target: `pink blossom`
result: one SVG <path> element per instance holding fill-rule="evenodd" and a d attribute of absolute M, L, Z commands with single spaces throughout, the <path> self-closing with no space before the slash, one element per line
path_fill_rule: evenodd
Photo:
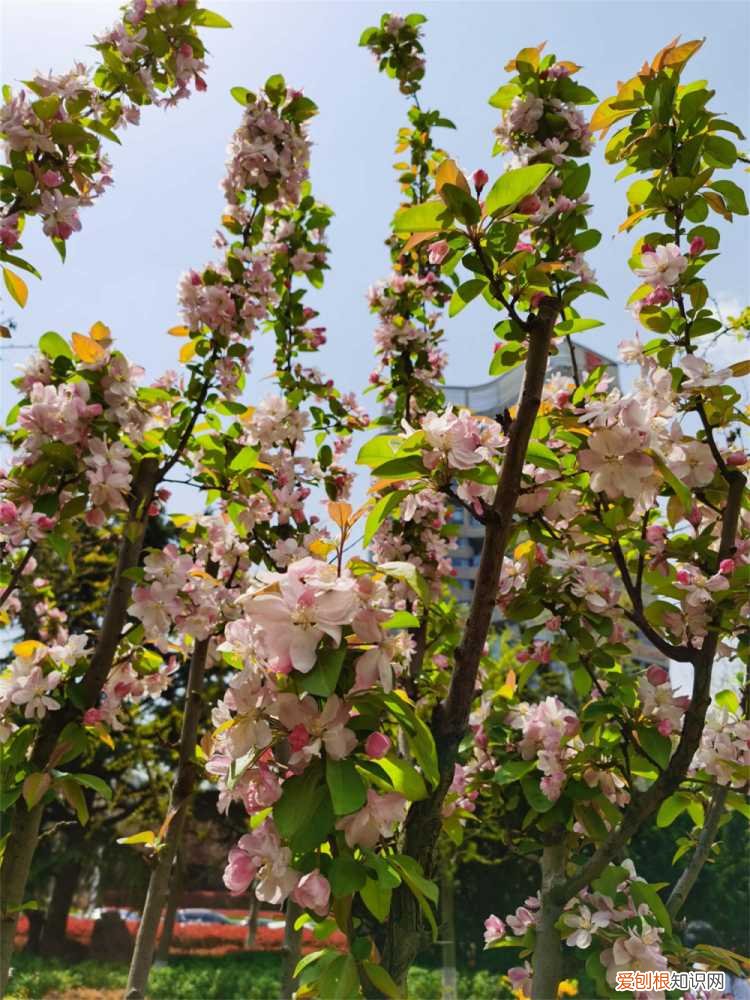
<path fill-rule="evenodd" d="M 485 929 L 484 933 L 485 949 L 495 942 L 502 939 L 506 933 L 506 928 L 504 923 L 497 915 L 492 914 L 485 920 L 484 925 Z"/>
<path fill-rule="evenodd" d="M 641 256 L 642 267 L 635 269 L 635 274 L 643 278 L 645 282 L 654 286 L 671 286 L 678 282 L 681 274 L 685 271 L 688 263 L 675 243 L 670 243 L 665 245 L 660 245 L 652 251 L 644 251 Z"/>
<path fill-rule="evenodd" d="M 667 683 L 669 680 L 669 672 L 663 667 L 656 665 L 652 665 L 647 669 L 646 676 L 650 684 L 654 686 L 658 686 Z"/>
<path fill-rule="evenodd" d="M 689 252 L 691 256 L 697 256 L 701 254 L 706 247 L 706 243 L 705 239 L 699 236 L 695 236 L 690 243 Z"/>
<path fill-rule="evenodd" d="M 336 828 L 344 831 L 347 844 L 351 848 L 358 846 L 370 849 L 375 847 L 380 837 L 390 837 L 396 825 L 404 819 L 408 808 L 408 802 L 402 795 L 395 793 L 378 794 L 372 789 L 367 790 L 367 804 L 357 812 L 337 821 Z"/>
<path fill-rule="evenodd" d="M 311 910 L 321 917 L 326 916 L 329 908 L 330 886 L 328 880 L 316 869 L 311 872 L 302 876 L 292 894 L 293 898 L 303 909 Z"/>
<path fill-rule="evenodd" d="M 569 932 L 565 942 L 570 946 L 585 949 L 591 946 L 593 935 L 599 930 L 608 926 L 610 922 L 610 915 L 602 911 L 592 912 L 588 906 L 580 904 L 577 912 L 570 912 L 563 915 L 562 920 Z"/>
<path fill-rule="evenodd" d="M 301 672 L 308 673 L 315 665 L 317 647 L 322 638 L 327 635 L 338 645 L 341 640 L 341 627 L 352 620 L 357 604 L 353 580 L 347 577 L 338 577 L 335 567 L 310 557 L 291 563 L 285 574 L 271 574 L 268 579 L 276 592 L 250 592 L 244 600 L 246 615 L 257 628 L 267 655 L 280 669 L 289 666 Z"/>
<path fill-rule="evenodd" d="M 450 248 L 446 240 L 440 240 L 431 244 L 428 248 L 428 259 L 430 264 L 434 266 L 440 265 L 450 252 Z"/>

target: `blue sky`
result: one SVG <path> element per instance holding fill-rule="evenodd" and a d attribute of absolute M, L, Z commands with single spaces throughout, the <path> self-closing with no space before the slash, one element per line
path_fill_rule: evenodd
<path fill-rule="evenodd" d="M 403 121 L 407 103 L 392 81 L 378 75 L 370 54 L 356 46 L 362 28 L 375 22 L 386 7 L 368 2 L 264 2 L 210 0 L 208 5 L 232 21 L 234 30 L 205 32 L 211 53 L 208 90 L 168 112 L 145 108 L 141 126 L 125 133 L 122 147 L 111 147 L 115 183 L 98 204 L 82 213 L 83 230 L 70 240 L 66 265 L 31 224 L 25 248 L 45 276 L 41 284 L 32 279 L 28 307 L 21 312 L 10 302 L 5 310 L 19 322 L 15 343 L 28 344 L 49 328 L 65 335 L 103 319 L 112 329 L 118 345 L 153 377 L 175 364 L 179 343 L 164 332 L 177 320 L 175 289 L 180 273 L 213 259 L 211 239 L 223 203 L 219 191 L 227 142 L 242 112 L 228 93 L 234 84 L 254 88 L 277 71 L 319 103 L 320 115 L 312 122 L 313 153 L 312 176 L 317 195 L 335 208 L 328 286 L 315 297 L 329 336 L 318 362 L 343 389 L 362 390 L 372 367 L 372 321 L 364 298 L 367 287 L 387 271 L 387 252 L 382 242 L 399 196 L 391 166 L 395 131 Z M 438 108 L 459 127 L 441 134 L 442 143 L 467 171 L 482 166 L 494 177 L 501 165 L 489 157 L 497 114 L 486 99 L 507 76 L 502 66 L 523 46 L 547 39 L 550 50 L 585 66 L 578 78 L 603 98 L 676 34 L 689 38 L 707 36 L 706 46 L 691 62 L 688 79 L 707 78 L 717 94 L 713 104 L 750 133 L 750 8 L 742 2 L 446 2 L 394 10 L 426 12 L 427 71 L 422 104 Z M 119 4 L 105 0 L 91 2 L 4 0 L 2 7 L 2 81 L 14 84 L 38 70 L 63 71 L 78 58 L 92 63 L 91 36 L 116 20 Z M 593 153 L 592 222 L 605 236 L 590 258 L 611 300 L 592 297 L 585 311 L 608 322 L 580 339 L 607 354 L 635 328 L 623 304 L 634 284 L 626 264 L 631 237 L 614 235 L 625 212 L 626 183 L 614 184 L 615 170 L 604 163 L 602 147 Z M 478 382 L 486 379 L 496 318 L 479 300 L 454 320 L 447 320 L 448 382 Z M 750 300 L 748 227 L 742 218 L 726 233 L 721 260 L 711 270 L 713 292 L 730 307 Z M 270 342 L 258 339 L 251 403 L 268 391 L 263 379 L 272 368 Z M 12 366 L 25 352 L 2 351 L 2 410 L 12 403 Z"/>

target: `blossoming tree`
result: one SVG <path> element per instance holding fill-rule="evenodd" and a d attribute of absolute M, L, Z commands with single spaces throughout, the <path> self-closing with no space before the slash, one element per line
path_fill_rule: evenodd
<path fill-rule="evenodd" d="M 59 794 L 84 818 L 86 789 L 107 796 L 109 784 L 68 766 L 116 730 L 122 701 L 158 695 L 183 662 L 188 670 L 180 753 L 169 811 L 153 829 L 125 839 L 148 846 L 154 867 L 129 979 L 128 997 L 144 995 L 157 930 L 193 789 L 200 776 L 216 784 L 219 811 L 242 809 L 248 826 L 227 858 L 226 886 L 314 921 L 321 941 L 337 926 L 347 936 L 347 951 L 324 947 L 301 960 L 295 974 L 318 996 L 403 996 L 408 968 L 437 927 L 435 869 L 440 836 L 457 836 L 479 788 L 497 801 L 508 844 L 540 860 L 540 892 L 505 920 L 488 917 L 486 942 L 522 949 L 515 980 L 535 998 L 556 996 L 564 947 L 578 949 L 601 996 L 611 993 L 618 971 L 663 971 L 701 961 L 736 970 L 738 958 L 720 949 L 685 950 L 671 928 L 727 808 L 743 808 L 748 731 L 744 704 L 729 690 L 711 707 L 711 676 L 717 657 L 746 662 L 747 502 L 736 380 L 749 370 L 744 362 L 716 371 L 700 347 L 720 330 L 704 276 L 721 240 L 707 215 L 748 214 L 742 189 L 722 173 L 736 161 L 735 126 L 709 110 L 706 84 L 682 84 L 681 73 L 700 43 L 670 44 L 586 120 L 596 95 L 574 79 L 580 67 L 535 48 L 522 49 L 490 103 L 501 112 L 494 151 L 509 158 L 494 180 L 481 168 L 468 178 L 432 137 L 453 123 L 418 103 L 424 69 L 419 15 L 386 16 L 361 39 L 411 102 L 397 165 L 403 196 L 389 240 L 393 272 L 370 291 L 378 362 L 370 383 L 383 406 L 380 430 L 358 455 L 374 478 L 367 505 L 354 513 L 346 500 L 353 476 L 341 462 L 352 433 L 369 423 L 361 408 L 302 358 L 326 339 L 303 287 L 322 283 L 330 209 L 314 200 L 308 179 L 310 99 L 273 75 L 260 91 L 232 90 L 244 111 L 230 147 L 217 259 L 180 282 L 180 369 L 146 386 L 100 322 L 86 336 L 46 333 L 17 383 L 22 398 L 8 419 L 14 456 L 2 482 L 3 604 L 12 617 L 16 586 L 42 544 L 68 559 L 71 524 L 110 525 L 119 551 L 106 611 L 96 634 L 20 643 L 1 683 L 5 807 L 11 811 L 3 859 L 3 983 L 45 801 Z M 53 239 L 64 244 L 102 169 L 98 140 L 145 102 L 177 99 L 204 72 L 195 27 L 218 22 L 193 1 L 133 3 L 118 26 L 98 41 L 105 60 L 93 86 L 72 80 L 38 82 L 39 102 L 8 96 L 1 121 L 10 152 L 4 250 L 16 249 L 23 214 L 39 214 Z M 604 294 L 584 256 L 601 238 L 588 224 L 591 135 L 619 123 L 605 155 L 632 176 L 623 231 L 646 225 L 629 262 L 639 282 L 628 305 L 651 339 L 624 342 L 623 358 L 640 366 L 632 388 L 624 393 L 598 368 L 548 379 L 547 362 L 576 333 L 600 325 L 578 312 L 582 295 Z M 480 299 L 495 314 L 491 374 L 523 369 L 519 403 L 493 420 L 445 405 L 441 321 Z M 667 823 L 686 810 L 704 831 L 669 899 L 639 878 L 627 856 L 628 843 L 647 822 Z M 451 598 L 451 512 L 458 505 L 485 527 L 481 561 L 467 614 Z M 196 487 L 203 515 L 171 515 L 180 542 L 144 552 L 145 524 L 166 507 L 173 478 Z M 275 338 L 275 392 L 252 407 L 243 396 L 255 336 L 264 331 Z M 663 666 L 638 667 L 644 645 L 693 669 L 692 694 L 678 697 Z M 507 619 L 520 624 L 523 647 L 512 670 L 499 669 L 491 632 Z M 540 693 L 534 672 L 552 662 L 581 702 L 578 711 Z M 204 676 L 211 668 L 226 686 L 209 719 L 202 715 Z M 351 550 L 356 523 L 364 524 L 364 553 Z M 328 496 L 328 525 L 320 518 L 319 497 Z"/>

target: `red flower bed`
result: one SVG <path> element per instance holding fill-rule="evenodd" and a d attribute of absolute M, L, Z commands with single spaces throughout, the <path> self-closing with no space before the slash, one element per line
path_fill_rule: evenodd
<path fill-rule="evenodd" d="M 247 935 L 247 926 L 239 924 L 208 924 L 175 922 L 171 950 L 176 954 L 202 954 L 219 955 L 244 949 Z M 284 937 L 284 927 L 273 928 L 259 924 L 251 951 L 272 951 L 281 949 Z M 70 916 L 67 925 L 67 938 L 85 947 L 90 947 L 94 919 Z M 17 927 L 15 947 L 20 948 L 25 945 L 28 931 L 28 918 L 22 914 Z M 302 938 L 302 947 L 305 952 L 320 947 L 320 943 L 314 936 L 311 929 L 304 928 Z M 346 944 L 344 935 L 337 931 L 331 937 L 328 943 L 341 948 Z M 138 921 L 127 921 L 126 926 L 134 938 L 138 928 Z M 281 914 L 268 912 L 263 917 L 277 921 L 281 919 Z M 226 915 L 233 914 L 242 915 L 241 911 L 228 911 Z"/>

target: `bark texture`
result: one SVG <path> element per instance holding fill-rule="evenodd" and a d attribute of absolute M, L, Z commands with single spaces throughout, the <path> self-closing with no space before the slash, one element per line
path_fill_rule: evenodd
<path fill-rule="evenodd" d="M 155 950 L 159 924 L 169 891 L 174 861 L 181 842 L 196 779 L 196 767 L 194 759 L 198 728 L 203 704 L 202 693 L 210 638 L 195 643 L 190 665 L 181 734 L 179 756 L 175 780 L 171 793 L 167 819 L 168 824 L 163 843 L 155 858 L 141 921 L 139 926 L 126 989 L 126 1000 L 140 1000 L 144 997 Z M 211 575 L 217 570 L 209 562 L 207 569 Z"/>
<path fill-rule="evenodd" d="M 555 1000 L 562 975 L 563 960 L 561 935 L 555 926 L 562 913 L 562 907 L 554 899 L 554 888 L 564 880 L 565 872 L 566 850 L 563 831 L 559 831 L 556 843 L 547 843 L 543 849 L 541 867 L 542 871 L 541 906 L 536 932 L 533 962 L 532 1000 Z"/>
<path fill-rule="evenodd" d="M 281 971 L 280 1000 L 290 1000 L 296 988 L 296 979 L 294 975 L 294 971 L 300 959 L 302 931 L 294 929 L 295 922 L 302 912 L 301 908 L 292 899 L 288 899 L 286 906 L 284 941 L 282 950 Z"/>
<path fill-rule="evenodd" d="M 32 771 L 44 771 L 49 766 L 62 732 L 68 723 L 78 720 L 86 709 L 95 705 L 112 665 L 125 621 L 133 583 L 125 575 L 126 571 L 138 565 L 148 520 L 148 508 L 153 496 L 159 473 L 158 461 L 154 457 L 141 460 L 133 483 L 127 523 L 124 530 L 112 585 L 97 642 L 80 686 L 80 708 L 69 703 L 56 712 L 48 713 L 43 721 L 31 757 Z M 0 873 L 0 898 L 2 905 L 0 916 L 0 995 L 4 995 L 7 985 L 14 938 L 19 909 L 25 901 L 24 896 L 32 861 L 37 845 L 43 809 L 41 801 L 28 809 L 23 799 L 19 799 L 14 808 Z"/>
<path fill-rule="evenodd" d="M 513 518 L 520 490 L 522 471 L 533 426 L 540 406 L 553 332 L 561 307 L 558 300 L 547 296 L 542 302 L 538 313 L 529 320 L 528 352 L 516 416 L 511 425 L 496 496 L 485 514 L 486 529 L 473 597 L 463 638 L 456 654 L 449 692 L 445 702 L 436 707 L 431 726 L 436 745 L 440 778 L 438 785 L 428 798 L 412 805 L 406 820 L 402 845 L 403 852 L 419 861 L 427 877 L 433 877 L 436 867 L 436 847 L 441 827 L 441 806 L 451 782 L 459 744 L 465 733 L 475 690 L 480 659 L 492 619 L 504 556 L 514 527 Z M 400 988 L 404 989 L 408 970 L 426 940 L 418 902 L 406 886 L 401 886 L 394 892 L 383 948 L 383 963 Z"/>

